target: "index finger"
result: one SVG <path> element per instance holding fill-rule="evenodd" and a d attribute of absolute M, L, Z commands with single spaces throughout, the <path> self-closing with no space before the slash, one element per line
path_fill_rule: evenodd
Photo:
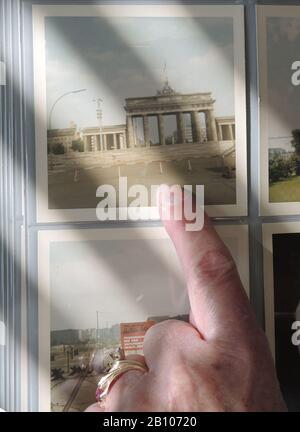
<path fill-rule="evenodd" d="M 188 200 L 193 200 L 192 196 L 178 196 L 178 190 L 171 194 L 165 186 L 159 189 L 159 208 L 163 223 L 175 247 L 183 268 L 187 286 L 193 320 L 193 324 L 206 340 L 217 338 L 231 338 L 235 339 L 237 335 L 248 333 L 253 330 L 253 325 L 257 325 L 253 312 L 241 282 L 232 256 L 218 235 L 207 215 L 205 215 L 203 228 L 199 231 L 187 231 L 184 217 L 180 220 L 176 220 L 172 216 L 176 210 L 176 206 L 182 206 L 188 204 Z M 168 212 L 162 210 L 169 206 L 171 218 L 163 218 Z"/>

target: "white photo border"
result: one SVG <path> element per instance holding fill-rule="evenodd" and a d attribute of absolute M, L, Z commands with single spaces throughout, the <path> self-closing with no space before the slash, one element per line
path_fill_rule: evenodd
<path fill-rule="evenodd" d="M 264 216 L 281 215 L 296 215 L 300 214 L 300 202 L 285 202 L 271 203 L 269 200 L 269 177 L 268 134 L 268 78 L 267 55 L 267 29 L 266 22 L 268 17 L 300 17 L 300 5 L 296 6 L 286 5 L 288 6 L 262 5 L 257 6 L 257 38 L 258 60 L 259 90 L 259 107 L 260 143 L 260 215 Z"/>
<path fill-rule="evenodd" d="M 139 240 L 156 239 L 165 239 L 169 238 L 163 227 L 139 227 L 137 228 L 118 228 L 86 229 L 44 230 L 38 231 L 38 391 L 39 395 L 38 400 L 39 406 L 37 411 L 50 411 L 51 403 L 50 374 L 50 315 L 51 311 L 50 294 L 50 279 L 49 256 L 51 242 L 67 242 L 82 241 L 135 239 Z M 215 228 L 223 240 L 226 244 L 226 238 L 237 238 L 239 263 L 236 263 L 243 285 L 248 296 L 249 296 L 249 259 L 248 236 L 248 225 L 219 225 Z"/>
<path fill-rule="evenodd" d="M 48 209 L 48 173 L 47 150 L 47 122 L 46 89 L 45 41 L 44 18 L 48 16 L 123 16 L 138 17 L 147 16 L 158 17 L 162 16 L 187 17 L 233 17 L 234 37 L 234 100 L 236 131 L 236 204 L 228 205 L 212 205 L 206 206 L 207 213 L 213 217 L 228 217 L 247 216 L 247 145 L 246 122 L 245 57 L 244 12 L 244 6 L 240 5 L 180 5 L 175 5 L 44 5 L 33 5 L 33 48 L 34 82 L 35 130 L 36 166 L 36 218 L 38 223 L 96 221 L 96 208 L 90 209 Z M 145 207 L 145 214 L 150 215 L 149 219 L 159 219 L 157 207 Z"/>

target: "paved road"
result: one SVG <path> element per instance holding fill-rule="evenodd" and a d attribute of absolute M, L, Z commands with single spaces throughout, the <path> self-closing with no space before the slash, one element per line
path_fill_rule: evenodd
<path fill-rule="evenodd" d="M 235 179 L 227 179 L 222 176 L 219 162 L 216 157 L 208 160 L 194 159 L 190 161 L 164 162 L 161 165 L 157 162 L 147 164 L 123 165 L 106 168 L 94 167 L 78 169 L 72 169 L 67 171 L 55 172 L 49 174 L 49 208 L 54 209 L 81 208 L 95 208 L 99 200 L 96 196 L 96 190 L 99 185 L 104 184 L 111 184 L 118 190 L 119 175 L 128 177 L 128 187 L 134 184 L 144 184 L 150 192 L 151 185 L 158 185 L 162 183 L 175 184 L 205 184 L 205 204 L 234 204 L 236 199 L 236 183 Z"/>

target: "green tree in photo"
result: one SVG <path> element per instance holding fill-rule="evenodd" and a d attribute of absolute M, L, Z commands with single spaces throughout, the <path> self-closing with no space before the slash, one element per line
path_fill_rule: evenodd
<path fill-rule="evenodd" d="M 278 181 L 282 178 L 284 177 L 284 161 L 283 157 L 279 155 L 276 155 L 270 159 L 269 162 L 269 177 L 270 183 L 273 183 Z"/>
<path fill-rule="evenodd" d="M 294 129 L 293 131 L 292 129 L 292 134 L 293 138 L 291 142 L 293 146 L 295 149 L 296 154 L 300 157 L 300 129 Z"/>
<path fill-rule="evenodd" d="M 288 157 L 285 157 L 279 154 L 278 154 L 269 159 L 269 178 L 270 184 L 277 182 L 280 180 L 285 179 L 296 174 L 296 166 L 297 158 L 294 154 Z"/>
<path fill-rule="evenodd" d="M 71 147 L 73 151 L 83 152 L 84 150 L 84 144 L 82 140 L 78 139 L 79 140 L 74 140 L 72 141 L 72 145 Z"/>
<path fill-rule="evenodd" d="M 294 154 L 292 154 L 286 161 L 286 167 L 288 174 L 288 176 L 293 176 L 296 174 L 297 168 L 297 156 Z"/>
<path fill-rule="evenodd" d="M 51 146 L 52 152 L 54 154 L 63 154 L 65 153 L 65 149 L 62 143 L 56 143 Z"/>
<path fill-rule="evenodd" d="M 300 129 L 293 129 L 292 132 L 293 139 L 292 139 L 291 143 L 295 150 L 296 158 L 296 162 L 295 160 L 296 166 L 296 175 L 299 176 L 300 174 Z"/>

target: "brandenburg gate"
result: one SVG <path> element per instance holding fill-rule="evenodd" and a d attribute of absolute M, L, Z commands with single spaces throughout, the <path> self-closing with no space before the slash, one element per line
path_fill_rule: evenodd
<path fill-rule="evenodd" d="M 214 117 L 214 100 L 211 92 L 183 94 L 174 91 L 166 80 L 162 89 L 157 91 L 155 96 L 125 98 L 124 108 L 126 115 L 126 123 L 117 125 L 110 125 L 82 128 L 81 133 L 84 145 L 84 152 L 105 152 L 113 150 L 118 152 L 132 149 L 148 149 L 154 146 L 166 146 L 165 149 L 175 148 L 169 144 L 200 144 L 206 142 L 216 143 L 224 141 L 235 144 L 235 124 L 234 117 Z M 171 132 L 170 127 L 170 116 L 172 123 Z"/>
<path fill-rule="evenodd" d="M 149 133 L 149 119 L 153 117 L 157 118 L 158 125 L 159 145 L 166 145 L 165 126 L 164 116 L 172 114 L 176 116 L 177 136 L 177 144 L 185 143 L 185 129 L 186 129 L 184 116 L 187 114 L 191 116 L 190 120 L 192 132 L 192 143 L 199 143 L 203 141 L 201 128 L 200 113 L 204 113 L 205 119 L 206 141 L 218 141 L 218 136 L 215 116 L 214 115 L 214 99 L 212 99 L 211 93 L 200 93 L 182 94 L 175 92 L 166 81 L 162 89 L 154 96 L 129 98 L 125 99 L 126 125 L 126 134 L 127 148 L 132 148 L 136 146 L 136 141 L 134 123 L 138 117 L 142 120 L 144 141 L 146 147 L 151 145 Z"/>

